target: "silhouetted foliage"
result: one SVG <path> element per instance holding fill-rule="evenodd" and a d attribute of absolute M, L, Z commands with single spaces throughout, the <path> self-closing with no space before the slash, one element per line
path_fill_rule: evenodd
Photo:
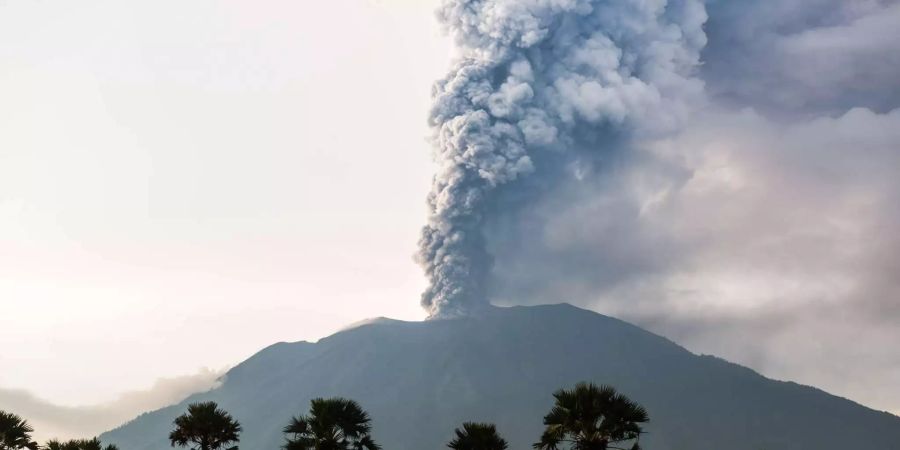
<path fill-rule="evenodd" d="M 466 422 L 461 429 L 455 429 L 456 436 L 448 445 L 449 448 L 456 450 L 504 450 L 508 448 L 508 444 L 498 433 L 494 424 L 482 423 Z"/>
<path fill-rule="evenodd" d="M 18 450 L 22 449 L 37 450 L 39 447 L 37 443 L 31 439 L 31 434 L 34 430 L 24 419 L 14 414 L 3 411 L 0 411 L 0 450 Z"/>
<path fill-rule="evenodd" d="M 194 450 L 216 450 L 226 448 L 227 444 L 238 443 L 241 426 L 229 413 L 219 408 L 215 402 L 190 403 L 187 413 L 175 419 L 174 423 L 176 427 L 169 436 L 172 446 L 189 447 Z M 228 447 L 228 450 L 237 450 L 238 446 Z"/>
<path fill-rule="evenodd" d="M 309 415 L 293 417 L 289 425 L 284 428 L 284 433 L 289 434 L 283 447 L 286 450 L 379 450 L 380 446 L 375 443 L 370 434 L 371 429 L 369 416 L 356 401 L 342 398 L 332 398 L 328 399 L 318 398 L 312 400 Z"/>
<path fill-rule="evenodd" d="M 534 449 L 547 450 L 557 450 L 562 445 L 575 450 L 604 450 L 615 448 L 611 444 L 635 441 L 631 450 L 640 450 L 637 440 L 643 431 L 639 424 L 649 421 L 646 410 L 609 386 L 597 386 L 593 384 L 580 383 L 572 390 L 561 389 L 554 393 L 555 405 L 544 418 L 545 430 L 539 442 L 534 444 Z"/>
<path fill-rule="evenodd" d="M 52 440 L 48 441 L 45 447 L 46 450 L 118 450 L 117 446 L 111 444 L 103 447 L 101 442 L 97 437 L 89 440 L 85 439 L 69 440 L 70 441 L 61 442 L 57 440 Z"/>

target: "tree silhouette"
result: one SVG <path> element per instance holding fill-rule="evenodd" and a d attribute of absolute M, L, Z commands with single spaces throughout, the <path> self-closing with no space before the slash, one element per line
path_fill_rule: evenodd
<path fill-rule="evenodd" d="M 217 450 L 225 448 L 228 444 L 238 443 L 241 426 L 230 414 L 219 408 L 215 402 L 190 403 L 187 413 L 175 419 L 174 424 L 176 428 L 170 433 L 169 437 L 172 446 L 188 447 L 194 450 Z M 238 446 L 228 447 L 228 450 L 237 450 Z"/>
<path fill-rule="evenodd" d="M 39 447 L 37 443 L 31 439 L 31 434 L 34 430 L 24 419 L 14 414 L 3 411 L 0 411 L 0 450 L 18 450 L 22 449 L 37 450 Z"/>
<path fill-rule="evenodd" d="M 369 416 L 356 401 L 342 398 L 332 398 L 328 399 L 318 398 L 311 401 L 310 415 L 293 417 L 290 423 L 284 429 L 284 433 L 289 434 L 283 447 L 287 450 L 380 450 L 380 446 L 375 443 L 370 434 L 371 429 Z"/>
<path fill-rule="evenodd" d="M 461 429 L 455 429 L 456 436 L 448 445 L 449 448 L 456 450 L 504 450 L 508 448 L 508 443 L 498 434 L 494 424 L 466 422 Z"/>
<path fill-rule="evenodd" d="M 534 444 L 534 449 L 545 450 L 558 450 L 561 444 L 575 450 L 596 450 L 619 449 L 611 444 L 635 441 L 631 449 L 636 450 L 641 449 L 637 441 L 643 431 L 639 424 L 649 421 L 646 410 L 609 386 L 597 386 L 593 384 L 580 383 L 572 390 L 561 389 L 554 393 L 555 405 L 544 418 L 545 430 L 539 442 Z"/>
<path fill-rule="evenodd" d="M 118 450 L 117 446 L 111 444 L 104 447 L 99 439 L 95 437 L 95 438 L 88 440 L 85 439 L 71 440 L 65 442 L 61 442 L 57 440 L 52 440 L 48 441 L 45 447 L 46 450 Z"/>

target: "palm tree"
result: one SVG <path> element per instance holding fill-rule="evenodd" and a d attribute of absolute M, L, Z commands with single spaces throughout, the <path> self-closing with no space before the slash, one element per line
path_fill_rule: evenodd
<path fill-rule="evenodd" d="M 57 440 L 48 441 L 45 447 L 46 450 L 118 450 L 117 446 L 111 444 L 103 447 L 100 440 L 96 437 L 89 440 L 84 439 L 72 440 L 65 442 L 61 442 Z"/>
<path fill-rule="evenodd" d="M 461 429 L 455 429 L 456 436 L 448 445 L 449 448 L 456 450 L 504 450 L 508 448 L 508 443 L 498 434 L 494 424 L 466 422 Z"/>
<path fill-rule="evenodd" d="M 312 399 L 310 412 L 308 416 L 303 415 L 292 418 L 290 423 L 284 429 L 284 433 L 292 436 L 286 438 L 286 442 L 283 448 L 289 450 L 380 450 L 380 446 L 375 443 L 370 434 L 371 429 L 369 416 L 356 401 L 342 398 Z"/>
<path fill-rule="evenodd" d="M 19 450 L 23 449 L 36 450 L 39 448 L 38 444 L 31 439 L 31 434 L 34 430 L 24 419 L 14 414 L 0 411 L 0 450 Z"/>
<path fill-rule="evenodd" d="M 225 448 L 229 444 L 238 442 L 240 433 L 242 429 L 240 424 L 227 412 L 219 408 L 216 403 L 212 401 L 189 404 L 187 413 L 175 419 L 174 423 L 176 427 L 169 436 L 172 446 L 188 447 L 194 450 L 217 450 Z M 228 447 L 228 450 L 237 450 L 238 446 Z"/>
<path fill-rule="evenodd" d="M 593 384 L 579 383 L 573 390 L 560 389 L 553 394 L 556 400 L 553 408 L 544 418 L 545 430 L 539 442 L 532 445 L 537 450 L 558 450 L 563 443 L 576 450 L 602 450 L 622 448 L 610 445 L 635 441 L 631 450 L 640 450 L 637 440 L 643 431 L 639 424 L 649 421 L 646 410 L 609 386 L 597 386 Z"/>

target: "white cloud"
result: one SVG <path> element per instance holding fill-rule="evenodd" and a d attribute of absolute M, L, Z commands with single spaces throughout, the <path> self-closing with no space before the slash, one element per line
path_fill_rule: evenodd
<path fill-rule="evenodd" d="M 85 438 L 96 436 L 136 417 L 143 412 L 150 411 L 177 403 L 195 393 L 206 392 L 219 386 L 224 371 L 203 369 L 192 375 L 159 379 L 149 389 L 137 391 L 126 392 L 113 401 L 101 404 L 85 406 L 62 406 L 42 399 L 25 390 L 0 389 L 0 409 L 12 412 L 26 419 L 35 429 L 34 438 L 41 442 L 54 438 L 64 439 Z"/>

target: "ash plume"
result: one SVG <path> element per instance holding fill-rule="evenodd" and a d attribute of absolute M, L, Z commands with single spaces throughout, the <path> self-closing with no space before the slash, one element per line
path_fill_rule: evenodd
<path fill-rule="evenodd" d="M 663 134 L 677 129 L 695 101 L 702 97 L 703 84 L 695 75 L 706 38 L 702 28 L 707 16 L 702 0 L 446 0 L 437 15 L 454 38 L 462 56 L 447 76 L 435 84 L 430 121 L 436 158 L 440 166 L 428 198 L 430 217 L 422 232 L 417 258 L 431 282 L 421 300 L 432 318 L 445 318 L 476 313 L 489 305 L 492 258 L 484 241 L 485 223 L 508 209 L 528 207 L 528 198 L 568 177 L 580 178 L 602 164 L 605 155 L 625 150 L 634 137 Z"/>

